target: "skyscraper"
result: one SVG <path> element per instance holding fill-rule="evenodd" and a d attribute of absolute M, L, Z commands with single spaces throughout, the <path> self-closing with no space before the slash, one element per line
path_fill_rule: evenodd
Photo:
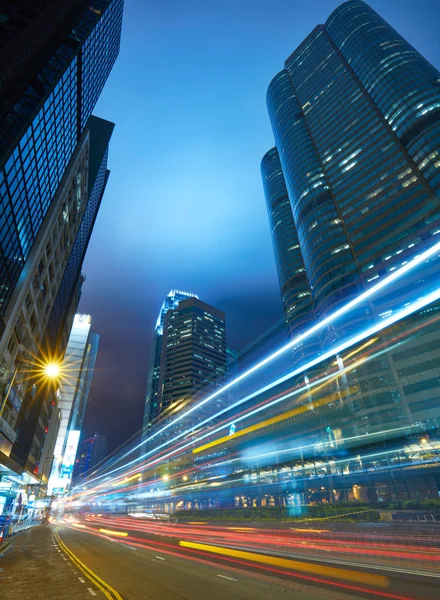
<path fill-rule="evenodd" d="M 63 355 L 67 341 L 67 333 L 77 306 L 82 281 L 81 265 L 107 177 L 107 149 L 113 125 L 90 117 L 119 51 L 122 19 L 123 0 L 94 0 L 86 4 L 75 0 L 68 5 L 49 0 L 43 0 L 35 8 L 24 2 L 10 3 L 1 15 L 0 76 L 2 80 L 0 95 L 0 358 L 0 463 L 20 473 L 23 469 L 39 474 L 39 458 L 56 398 L 53 392 L 46 393 L 40 384 L 27 382 L 30 361 L 43 364 L 42 348 L 59 360 Z"/>
<path fill-rule="evenodd" d="M 264 155 L 261 167 L 263 176 L 263 182 L 272 237 L 281 295 L 288 333 L 292 338 L 299 333 L 314 323 L 315 319 L 311 290 L 307 276 L 290 203 L 277 149 L 273 148 Z M 311 340 L 294 349 L 293 357 L 295 362 L 300 361 L 308 354 L 319 350 L 315 340 Z"/>
<path fill-rule="evenodd" d="M 340 5 L 330 16 L 325 24 L 316 27 L 285 62 L 284 69 L 273 78 L 267 93 L 267 103 L 276 145 L 262 160 L 262 173 L 283 303 L 289 334 L 293 337 L 310 324 L 321 320 L 435 243 L 440 230 L 439 192 L 440 178 L 440 73 L 362 0 L 351 0 Z M 390 353 L 354 369 L 342 381 L 346 391 L 335 388 L 339 421 L 346 424 L 343 435 L 372 432 L 392 423 L 402 425 L 434 417 L 433 404 L 425 397 L 440 393 L 439 376 L 440 343 L 432 341 L 434 323 L 427 321 L 439 308 L 433 307 L 413 319 L 419 332 L 409 344 L 409 362 L 403 366 L 404 353 Z M 327 327 L 315 341 L 316 346 L 304 347 L 302 359 L 311 358 L 340 338 L 356 333 L 372 319 L 379 320 L 406 302 L 411 293 L 424 294 L 438 278 L 440 260 L 434 256 L 422 280 L 418 275 L 402 278 L 389 294 L 383 294 L 343 316 L 336 327 Z M 344 356 L 336 356 L 338 368 L 343 370 Z M 417 377 L 417 384 L 411 385 L 410 376 Z"/>
<path fill-rule="evenodd" d="M 63 493 L 70 483 L 73 469 L 73 465 L 88 399 L 99 342 L 99 336 L 91 331 L 91 317 L 88 315 L 76 314 L 70 335 L 62 368 L 63 377 L 60 386 L 60 399 L 58 404 L 62 418 L 54 449 L 54 461 L 51 476 L 49 482 L 49 493 Z M 66 462 L 66 452 L 69 445 L 68 459 Z M 72 464 L 67 464 L 70 456 Z"/>
<path fill-rule="evenodd" d="M 158 399 L 159 416 L 175 414 L 197 398 L 221 387 L 225 382 L 227 360 L 226 353 L 226 334 L 224 313 L 194 297 L 179 301 L 178 307 L 167 311 L 164 321 L 164 333 L 161 357 Z"/>
<path fill-rule="evenodd" d="M 439 230 L 438 193 L 439 189 L 440 89 L 438 71 L 366 4 L 360 0 L 350 0 L 337 8 L 324 25 L 317 26 L 286 61 L 284 70 L 274 77 L 269 87 L 267 102 L 280 163 L 279 178 L 283 178 L 290 201 L 291 214 L 286 204 L 281 227 L 286 227 L 286 218 L 296 231 L 291 240 L 299 243 L 316 319 L 320 320 L 356 294 L 386 275 L 427 246 Z M 267 194 L 271 176 L 266 155 L 262 165 Z M 287 320 L 292 301 L 284 295 Z M 357 324 L 352 315 L 346 329 L 354 328 Z M 322 343 L 331 341 L 332 333 L 328 331 Z M 277 231 L 273 242 L 280 244 Z"/>
<path fill-rule="evenodd" d="M 156 323 L 150 355 L 150 361 L 148 374 L 147 387 L 144 412 L 144 420 L 143 424 L 144 428 L 152 424 L 154 420 L 159 414 L 159 407 L 158 400 L 161 356 L 162 346 L 163 332 L 165 316 L 168 310 L 176 308 L 180 301 L 192 297 L 198 298 L 197 295 L 183 291 L 177 290 L 171 290 L 164 300 Z"/>
<path fill-rule="evenodd" d="M 83 476 L 88 471 L 105 458 L 107 451 L 107 441 L 105 436 L 97 433 L 95 433 L 92 437 L 84 439 L 80 442 L 76 456 L 73 472 L 73 480 Z"/>

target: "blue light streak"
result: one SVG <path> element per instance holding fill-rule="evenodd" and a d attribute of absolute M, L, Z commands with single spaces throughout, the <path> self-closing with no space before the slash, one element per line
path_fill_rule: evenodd
<path fill-rule="evenodd" d="M 378 292 L 411 271 L 431 257 L 440 252 L 440 241 L 395 271 L 327 317 L 298 336 L 215 392 L 196 404 L 188 410 L 175 418 L 152 435 L 138 444 L 117 460 L 121 461 L 150 441 L 160 435 L 183 419 L 274 360 L 295 346 L 334 321 Z M 178 440 L 223 414 L 262 393 L 315 366 L 372 335 L 410 315 L 440 298 L 440 287 L 432 292 L 414 301 L 389 317 L 381 321 L 336 347 L 253 393 L 195 425 L 182 432 L 141 456 L 104 474 L 80 484 L 71 490 L 71 494 L 80 490 L 83 486 L 107 477 L 140 461 Z M 241 417 L 235 419 L 236 422 L 253 415 L 286 399 L 284 396 Z M 226 424 L 197 438 L 200 441 L 226 428 L 230 424 Z M 194 444 L 193 440 L 179 448 L 183 450 Z M 176 450 L 164 455 L 162 459 L 172 456 Z M 135 472 L 131 470 L 127 475 Z"/>

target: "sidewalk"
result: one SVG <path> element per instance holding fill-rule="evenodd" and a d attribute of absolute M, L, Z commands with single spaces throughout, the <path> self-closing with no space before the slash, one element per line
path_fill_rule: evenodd
<path fill-rule="evenodd" d="M 27 600 L 47 600 L 51 598 L 59 600 L 90 600 L 90 595 L 103 596 L 99 590 L 94 590 L 93 595 L 81 581 L 81 574 L 65 557 L 56 544 L 53 528 L 47 524 L 26 530 L 19 535 L 8 540 L 0 546 L 0 587 L 2 599 Z"/>

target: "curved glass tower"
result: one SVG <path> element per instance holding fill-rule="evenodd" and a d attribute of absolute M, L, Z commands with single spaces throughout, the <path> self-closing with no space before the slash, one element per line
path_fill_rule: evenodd
<path fill-rule="evenodd" d="M 305 272 L 305 268 L 288 194 L 277 149 L 272 147 L 263 158 L 261 165 L 261 170 L 274 249 L 282 300 L 289 337 L 293 337 L 313 323 L 314 319 L 314 312 L 312 304 L 310 286 Z"/>
<path fill-rule="evenodd" d="M 267 104 L 311 293 L 316 316 L 318 320 L 419 253 L 440 230 L 439 192 L 440 174 L 440 74 L 375 12 L 361 0 L 352 0 L 339 6 L 324 25 L 317 26 L 285 62 L 285 68 L 272 81 L 268 89 Z M 351 330 L 364 316 L 359 311 L 345 327 Z M 327 332 L 326 341 L 331 341 Z"/>
<path fill-rule="evenodd" d="M 321 320 L 362 291 L 374 285 L 435 243 L 440 232 L 440 73 L 362 0 L 351 0 L 340 5 L 323 25 L 318 25 L 286 60 L 282 71 L 274 77 L 268 88 L 267 104 L 276 146 L 265 155 L 262 164 L 263 180 L 283 303 L 290 336 L 295 333 L 297 304 L 295 290 L 287 291 L 291 280 L 298 293 L 304 288 L 310 291 L 308 314 L 310 321 Z M 390 423 L 415 423 L 438 415 L 436 399 L 440 393 L 438 362 L 440 342 L 432 341 L 427 322 L 413 342 L 414 346 L 408 353 L 398 352 L 365 363 L 336 379 L 334 391 L 337 410 L 346 411 L 345 425 L 340 425 L 344 436 L 377 430 Z M 409 275 L 394 283 L 391 289 L 341 318 L 340 322 L 322 332 L 319 342 L 322 350 L 391 314 L 413 294 L 429 292 L 439 273 L 440 257 L 433 257 L 422 278 Z M 328 368 L 343 371 L 347 356 L 342 352 Z M 295 271 L 302 264 L 305 279 L 294 281 Z M 429 318 L 427 312 L 414 317 L 414 326 Z M 418 380 L 414 386 L 410 380 L 416 373 Z M 298 245 L 295 256 L 289 250 Z"/>

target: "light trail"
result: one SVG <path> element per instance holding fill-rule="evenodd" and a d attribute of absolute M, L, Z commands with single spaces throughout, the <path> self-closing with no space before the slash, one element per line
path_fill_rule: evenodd
<path fill-rule="evenodd" d="M 200 550 L 208 553 L 212 553 L 230 557 L 238 558 L 253 562 L 290 569 L 297 571 L 309 573 L 359 583 L 364 583 L 385 588 L 389 586 L 389 580 L 387 577 L 370 573 L 365 573 L 344 569 L 319 565 L 311 563 L 301 562 L 273 556 L 223 547 L 184 541 L 178 541 L 181 547 Z"/>
<path fill-rule="evenodd" d="M 148 438 L 137 445 L 117 460 L 122 460 L 156 437 L 162 434 L 169 428 L 223 393 L 280 356 L 299 343 L 308 338 L 347 313 L 352 309 L 373 296 L 380 290 L 388 286 L 433 256 L 440 251 L 440 242 L 438 242 L 389 275 L 349 302 L 342 307 L 289 342 L 215 392 L 196 404 L 184 413 L 174 419 Z M 200 426 L 200 422 L 191 428 L 146 454 L 148 455 L 182 437 Z M 96 477 L 88 482 L 88 484 L 112 473 L 124 468 L 129 465 L 124 465 L 104 475 Z M 379 328 L 375 328 L 374 332 L 380 331 L 386 326 L 383 320 Z M 406 312 L 405 307 L 396 314 L 400 315 Z M 142 458 L 142 456 L 127 464 L 133 464 Z M 80 489 L 85 483 L 73 489 Z M 303 366 L 299 372 L 306 370 Z M 392 322 L 400 320 L 402 316 Z M 366 335 L 360 338 L 365 339 Z M 319 363 L 314 362 L 313 366 Z"/>

